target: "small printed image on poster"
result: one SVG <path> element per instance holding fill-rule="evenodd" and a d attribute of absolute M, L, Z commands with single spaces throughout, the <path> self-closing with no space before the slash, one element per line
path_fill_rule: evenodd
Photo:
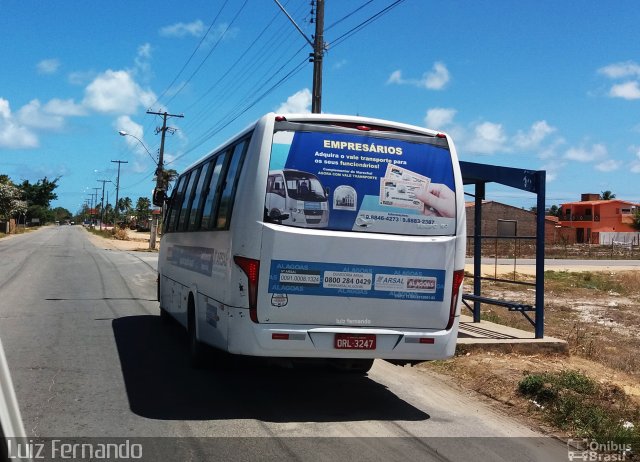
<path fill-rule="evenodd" d="M 357 198 L 357 194 L 356 190 L 352 187 L 347 185 L 339 185 L 335 190 L 333 194 L 333 209 L 337 210 L 341 210 L 356 211 Z"/>

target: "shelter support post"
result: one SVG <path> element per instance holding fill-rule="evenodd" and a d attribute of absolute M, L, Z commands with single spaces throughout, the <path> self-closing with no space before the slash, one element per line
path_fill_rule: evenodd
<path fill-rule="evenodd" d="M 482 203 L 485 197 L 485 183 L 475 183 L 474 228 L 474 289 L 473 293 L 477 296 L 481 296 L 481 282 L 482 244 Z M 473 319 L 476 323 L 480 322 L 481 308 L 481 302 L 476 299 L 473 303 Z"/>

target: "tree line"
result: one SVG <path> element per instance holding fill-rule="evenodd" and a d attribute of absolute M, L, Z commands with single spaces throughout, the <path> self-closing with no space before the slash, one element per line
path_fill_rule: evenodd
<path fill-rule="evenodd" d="M 60 177 L 50 179 L 46 176 L 34 183 L 27 180 L 20 182 L 14 182 L 7 174 L 0 174 L 0 222 L 15 219 L 17 223 L 24 224 L 37 222 L 41 224 L 74 220 L 78 222 L 100 220 L 103 211 L 101 204 L 94 206 L 93 214 L 86 203 L 76 215 L 67 209 L 62 207 L 51 208 L 51 202 L 59 198 L 55 191 L 59 185 Z M 139 197 L 134 205 L 132 199 L 127 196 L 119 199 L 115 206 L 107 202 L 104 207 L 104 223 L 113 223 L 117 221 L 127 223 L 135 219 L 138 223 L 148 220 L 151 215 L 151 203 L 149 198 Z"/>

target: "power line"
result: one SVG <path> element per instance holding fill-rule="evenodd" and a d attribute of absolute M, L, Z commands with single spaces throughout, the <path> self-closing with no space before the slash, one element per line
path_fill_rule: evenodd
<path fill-rule="evenodd" d="M 235 114 L 233 114 L 230 110 L 227 117 L 222 117 L 220 121 L 199 138 L 190 148 L 167 164 L 168 165 L 173 163 L 192 152 L 203 144 L 209 139 L 217 134 L 245 113 L 263 99 L 289 79 L 302 70 L 307 63 L 307 57 L 286 75 L 271 87 L 253 101 L 249 103 Z"/>
<path fill-rule="evenodd" d="M 335 48 L 338 45 L 365 27 L 378 19 L 390 11 L 401 3 L 406 0 L 396 0 L 396 1 L 375 14 L 351 29 L 340 36 L 331 42 L 331 46 Z"/>
<path fill-rule="evenodd" d="M 332 24 L 325 28 L 325 32 L 331 29 L 350 17 L 359 11 L 360 11 L 369 4 L 373 2 L 373 0 L 368 0 L 363 4 L 350 13 L 349 13 L 340 19 L 332 23 Z"/>
<path fill-rule="evenodd" d="M 169 90 L 177 80 L 186 68 L 202 45 L 228 2 L 228 0 L 225 0 L 222 6 L 210 24 L 208 30 L 203 36 L 198 44 L 175 77 L 167 87 L 151 106 L 152 107 L 156 105 L 160 100 Z"/>
<path fill-rule="evenodd" d="M 283 45 L 289 42 L 289 36 L 294 32 L 289 29 L 286 35 L 282 35 L 279 29 L 269 38 L 262 40 L 262 45 L 250 57 L 249 52 L 272 25 L 280 15 L 276 13 L 270 22 L 260 33 L 256 39 L 252 42 L 242 55 L 247 57 L 249 63 L 239 66 L 240 59 L 236 60 L 229 68 L 225 74 L 216 81 L 197 102 L 192 105 L 203 103 L 203 109 L 190 118 L 191 122 L 184 129 L 200 125 L 205 119 L 200 116 L 210 112 L 211 107 L 217 107 L 235 96 L 245 84 L 249 82 L 245 75 L 251 75 L 254 81 L 259 82 L 264 80 L 264 75 L 272 71 L 276 63 L 280 62 L 287 50 Z M 256 83 L 253 88 L 247 90 L 245 94 L 239 101 L 245 100 L 250 97 L 255 88 L 260 83 Z M 258 70 L 267 64 L 270 59 L 272 64 L 266 69 L 263 76 L 257 76 Z M 204 97 L 210 94 L 216 89 L 217 97 L 208 99 L 208 104 L 204 104 Z M 278 57 L 274 51 L 278 46 L 283 51 Z M 223 86 L 219 85 L 227 76 L 229 81 Z M 286 58 L 285 66 L 296 55 Z"/>
<path fill-rule="evenodd" d="M 245 7 L 249 0 L 245 0 L 241 7 L 222 33 L 214 45 L 213 45 L 208 53 L 198 66 L 188 78 L 182 85 L 171 97 L 167 102 L 167 104 L 173 100 L 186 86 L 200 70 L 204 64 L 209 58 L 216 49 L 219 44 L 222 40 L 227 32 L 231 27 Z"/>

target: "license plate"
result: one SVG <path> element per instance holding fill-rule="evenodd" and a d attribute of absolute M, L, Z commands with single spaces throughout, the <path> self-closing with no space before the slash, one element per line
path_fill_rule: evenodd
<path fill-rule="evenodd" d="M 374 350 L 376 347 L 376 336 L 373 334 L 335 334 L 335 338 L 334 345 L 336 349 L 346 349 L 369 350 Z"/>

